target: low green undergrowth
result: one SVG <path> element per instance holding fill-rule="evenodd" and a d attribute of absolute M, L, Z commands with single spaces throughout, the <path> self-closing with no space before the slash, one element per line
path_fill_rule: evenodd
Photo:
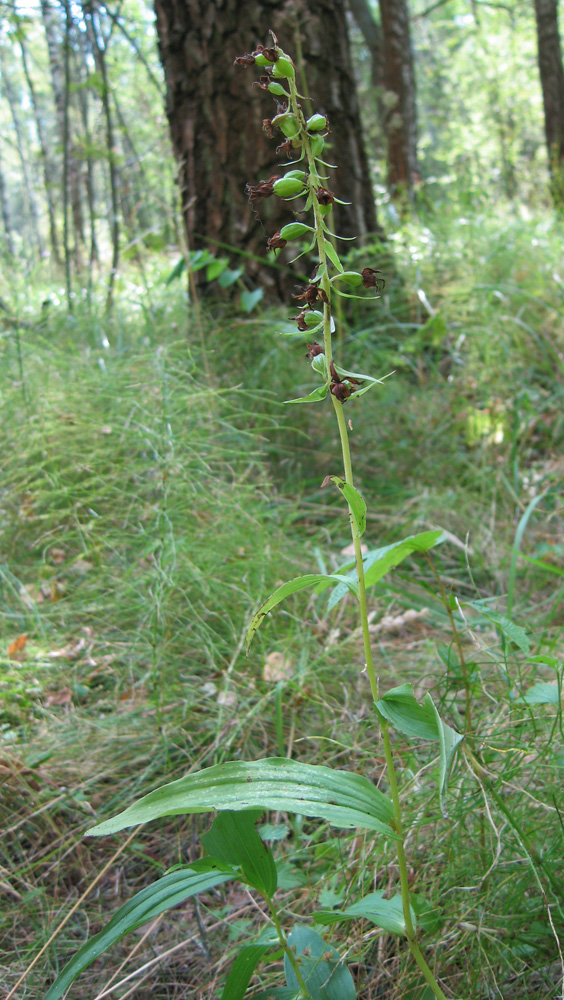
<path fill-rule="evenodd" d="M 34 997 L 108 913 L 176 864 L 195 860 L 205 819 L 162 820 L 137 833 L 130 843 L 82 841 L 82 831 L 164 781 L 224 760 L 283 755 L 369 773 L 379 783 L 383 762 L 374 751 L 374 726 L 366 711 L 362 647 L 349 598 L 329 613 L 322 594 L 305 605 L 299 595 L 286 602 L 283 614 L 264 625 L 249 660 L 243 656 L 244 630 L 260 595 L 298 571 L 333 572 L 347 562 L 348 524 L 335 497 L 320 488 L 334 443 L 330 424 L 307 408 L 291 425 L 278 400 L 313 388 L 301 341 L 271 338 L 272 324 L 287 322 L 280 312 L 248 318 L 228 312 L 204 326 L 209 382 L 193 317 L 186 329 L 183 301 L 155 298 L 152 309 L 95 323 L 85 310 L 71 325 L 55 310 L 39 329 L 7 329 L 2 336 L 1 588 L 3 845 L 1 884 L 4 977 L 9 989 L 115 852 L 122 850 L 17 991 Z M 485 768 L 498 779 L 495 801 L 484 776 L 459 767 L 450 786 L 447 821 L 438 808 L 435 755 L 395 738 L 413 869 L 411 892 L 422 897 L 421 928 L 431 956 L 453 996 L 551 997 L 560 995 L 558 863 L 561 849 L 562 728 L 556 669 L 562 664 L 561 345 L 562 293 L 552 273 L 558 232 L 541 221 L 499 224 L 493 219 L 411 224 L 395 240 L 399 277 L 377 318 L 345 312 L 347 364 L 356 370 L 396 370 L 382 397 L 367 395 L 362 427 L 348 402 L 359 487 L 370 505 L 366 538 L 371 548 L 441 525 L 455 536 L 434 557 L 446 588 L 462 605 L 455 614 L 469 670 L 474 725 Z M 159 920 L 159 931 L 121 944 L 74 985 L 72 995 L 97 996 L 108 982 L 153 961 L 115 995 L 218 997 L 238 944 L 259 927 L 256 904 L 245 892 L 221 887 Z M 430 691 L 439 710 L 461 726 L 465 707 L 449 624 L 430 565 L 422 558 L 408 561 L 369 592 L 380 679 L 386 688 L 419 677 L 418 700 Z M 311 821 L 272 815 L 282 906 L 304 922 L 312 909 L 344 908 L 375 889 L 394 892 L 398 873 L 370 835 L 351 835 Z M 332 930 L 364 997 L 424 997 L 395 936 L 362 922 L 360 935 L 345 921 Z M 521 646 L 488 610 L 505 616 L 509 599 Z M 261 983 L 275 982 L 267 965 Z"/>

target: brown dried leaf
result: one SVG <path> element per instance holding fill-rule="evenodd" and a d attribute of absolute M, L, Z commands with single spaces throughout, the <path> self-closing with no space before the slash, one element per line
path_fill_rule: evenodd
<path fill-rule="evenodd" d="M 263 667 L 263 679 L 268 682 L 273 683 L 288 680 L 293 674 L 293 665 L 281 652 L 273 651 L 267 657 Z"/>
<path fill-rule="evenodd" d="M 48 707 L 72 704 L 72 692 L 70 687 L 65 687 L 60 690 L 49 693 L 45 699 L 45 706 Z"/>
<path fill-rule="evenodd" d="M 8 648 L 8 658 L 21 662 L 25 659 L 25 649 L 28 637 L 28 634 L 22 634 L 11 643 Z"/>

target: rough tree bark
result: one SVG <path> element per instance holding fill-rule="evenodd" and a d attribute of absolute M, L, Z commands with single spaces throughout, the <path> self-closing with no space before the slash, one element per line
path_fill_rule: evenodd
<path fill-rule="evenodd" d="M 543 97 L 546 139 L 552 183 L 552 194 L 556 206 L 561 209 L 564 205 L 564 74 L 558 24 L 558 0 L 534 0 L 538 45 L 538 60 Z"/>
<path fill-rule="evenodd" d="M 383 100 L 386 109 L 385 128 L 388 144 L 388 185 L 393 195 L 400 195 L 406 192 L 411 198 L 417 169 L 417 122 L 415 92 L 415 78 L 410 37 L 408 8 L 406 0 L 379 0 L 382 25 L 385 93 Z"/>
<path fill-rule="evenodd" d="M 186 232 L 191 248 L 216 240 L 263 256 L 266 239 L 287 219 L 295 205 L 271 199 L 260 206 L 261 220 L 244 194 L 245 184 L 276 174 L 284 156 L 275 156 L 276 141 L 267 139 L 261 129 L 262 120 L 275 115 L 275 99 L 250 85 L 261 72 L 232 65 L 235 57 L 269 41 L 268 29 L 275 30 L 282 47 L 295 54 L 298 29 L 305 59 L 307 83 L 317 111 L 328 113 L 333 133 L 327 159 L 340 165 L 329 184 L 336 194 L 353 204 L 341 210 L 335 221 L 336 231 L 345 236 L 364 236 L 378 229 L 350 60 L 343 0 L 210 0 L 155 0 L 159 47 L 167 86 L 167 111 L 175 156 L 179 165 L 179 179 Z"/>

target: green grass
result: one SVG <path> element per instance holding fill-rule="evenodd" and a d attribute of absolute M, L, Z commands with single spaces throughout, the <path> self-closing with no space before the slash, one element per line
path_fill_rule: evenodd
<path fill-rule="evenodd" d="M 362 645 L 349 599 L 327 615 L 323 598 L 293 597 L 263 627 L 247 660 L 241 648 L 246 624 L 262 598 L 289 576 L 342 565 L 349 527 L 338 497 L 319 486 L 325 475 L 339 473 L 333 426 L 323 406 L 283 407 L 280 402 L 314 387 L 302 339 L 272 337 L 287 313 L 276 309 L 244 320 L 225 303 L 207 303 L 203 338 L 212 378 L 208 383 L 198 330 L 174 285 L 172 291 L 122 295 L 111 321 L 78 304 L 72 322 L 56 307 L 39 327 L 4 330 L 0 342 L 1 400 L 0 589 L 2 844 L 0 880 L 3 978 L 9 988 L 126 838 L 82 842 L 83 830 L 161 782 L 215 761 L 289 753 L 304 761 L 357 768 L 379 781 L 384 766 L 366 699 Z M 435 555 L 447 590 L 462 600 L 486 599 L 502 614 L 511 588 L 514 620 L 528 629 L 531 653 L 562 658 L 562 375 L 564 298 L 557 272 L 562 228 L 543 219 L 527 223 L 492 214 L 462 224 L 444 216 L 406 225 L 390 243 L 397 267 L 381 303 L 345 312 L 344 363 L 352 369 L 395 376 L 348 408 L 358 483 L 370 506 L 366 542 L 371 548 L 440 524 L 456 537 Z M 558 997 L 559 955 L 547 909 L 560 936 L 564 922 L 550 878 L 561 878 L 563 730 L 554 706 L 526 706 L 519 698 L 536 680 L 554 680 L 552 668 L 533 663 L 476 610 L 467 609 L 456 615 L 469 668 L 476 739 L 502 805 L 460 760 L 452 780 L 446 820 L 438 811 L 433 748 L 397 737 L 414 883 L 430 909 L 422 939 L 454 997 Z M 77 981 L 70 996 L 95 998 L 109 980 L 162 957 L 112 995 L 157 998 L 218 996 L 234 947 L 259 925 L 250 897 L 230 887 L 165 916 L 145 940 L 133 934 Z M 382 688 L 412 679 L 418 698 L 429 689 L 447 720 L 461 727 L 465 701 L 446 614 L 428 563 L 410 559 L 372 591 L 370 600 Z M 297 887 L 281 891 L 289 912 L 307 921 L 313 908 L 396 884 L 392 854 L 380 840 L 336 832 L 318 823 L 293 821 L 278 849 Z M 143 829 L 109 868 L 16 993 L 35 998 L 87 934 L 94 932 L 118 905 L 173 864 L 197 857 L 206 818 L 155 823 Z M 369 925 L 340 925 L 336 934 L 359 985 L 360 999 L 423 997 L 401 946 Z M 282 653 L 291 669 L 279 688 L 263 671 L 269 654 Z M 528 519 L 514 559 L 515 535 L 532 499 L 546 492 Z M 39 314 L 39 290 L 19 315 L 31 323 Z M 28 634 L 21 660 L 8 656 L 10 643 Z M 431 323 L 418 288 L 438 315 Z M 417 619 L 400 621 L 406 609 L 422 612 Z M 140 945 L 123 972 L 116 969 Z M 379 265 L 367 249 L 363 262 Z"/>

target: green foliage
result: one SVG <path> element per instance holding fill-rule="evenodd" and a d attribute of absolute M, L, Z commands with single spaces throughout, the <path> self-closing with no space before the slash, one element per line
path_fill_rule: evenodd
<path fill-rule="evenodd" d="M 83 945 L 44 995 L 44 1000 L 58 1000 L 82 971 L 124 936 L 133 931 L 171 907 L 198 893 L 222 884 L 233 877 L 233 870 L 211 859 L 203 859 L 186 868 L 168 874 L 133 897 L 117 911 L 105 927 Z"/>
<path fill-rule="evenodd" d="M 301 925 L 295 925 L 288 938 L 288 944 L 294 953 L 309 996 L 313 1000 L 355 1000 L 357 994 L 351 974 L 341 960 L 338 952 L 330 945 L 312 928 Z M 288 985 L 299 996 L 301 984 L 287 954 L 284 961 L 285 974 Z"/>
<path fill-rule="evenodd" d="M 219 810 L 281 810 L 324 819 L 337 827 L 352 828 L 357 826 L 395 836 L 391 827 L 392 809 L 389 799 L 361 775 L 320 766 L 309 765 L 283 758 L 271 758 L 252 762 L 233 761 L 207 768 L 156 789 L 115 817 L 88 830 L 88 836 L 101 836 L 165 816 Z M 214 835 L 209 843 L 216 843 Z"/>

